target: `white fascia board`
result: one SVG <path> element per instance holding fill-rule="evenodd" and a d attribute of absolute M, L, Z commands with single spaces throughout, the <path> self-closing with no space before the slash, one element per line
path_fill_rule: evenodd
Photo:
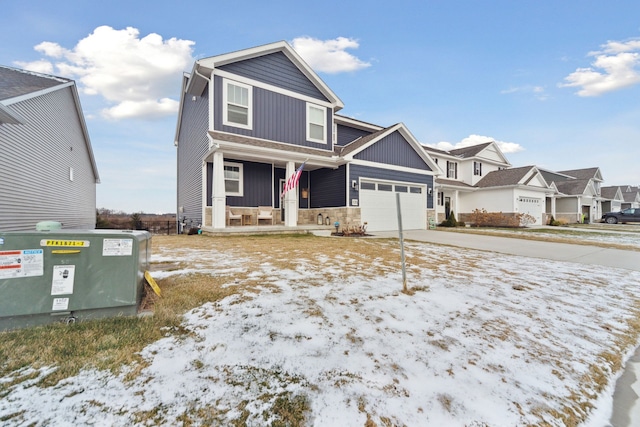
<path fill-rule="evenodd" d="M 503 161 L 505 165 L 511 166 L 510 162 L 509 162 L 504 154 L 495 141 L 491 141 L 491 143 L 486 147 L 478 153 L 478 155 L 471 157 L 474 158 L 478 158 L 484 160 L 482 161 L 490 162 L 496 164 L 501 164 L 496 162 L 479 156 L 480 154 L 491 146 L 493 146 L 500 157 Z"/>
<path fill-rule="evenodd" d="M 370 147 L 382 139 L 396 131 L 398 131 L 412 147 L 414 150 L 431 169 L 430 173 L 436 176 L 441 174 L 441 170 L 435 162 L 423 148 L 421 144 L 417 141 L 403 123 L 398 123 L 388 129 L 380 135 L 347 155 L 345 158 L 350 161 L 355 160 L 354 156 Z"/>
<path fill-rule="evenodd" d="M 176 130 L 174 136 L 174 146 L 178 147 L 178 142 L 181 125 L 185 98 L 186 98 L 186 89 L 189 79 L 188 75 L 185 72 L 183 75 L 181 87 L 181 94 L 179 103 L 178 118 L 177 116 Z"/>
<path fill-rule="evenodd" d="M 0 124 L 25 124 L 25 119 L 23 118 L 17 113 L 11 110 L 5 106 L 0 102 Z"/>
<path fill-rule="evenodd" d="M 334 112 L 344 108 L 343 102 L 306 63 L 285 40 L 273 43 L 269 44 L 220 55 L 202 59 L 196 62 L 197 66 L 205 68 L 213 72 L 217 67 L 236 62 L 245 60 L 278 52 L 284 53 L 298 68 L 329 100 Z"/>
<path fill-rule="evenodd" d="M 86 147 L 90 160 L 96 183 L 100 183 L 100 179 L 94 154 L 85 119 L 80 100 L 75 83 L 73 81 L 61 86 L 57 87 L 61 89 L 64 88 L 69 87 L 72 93 L 76 110 L 81 127 L 82 132 L 84 137 Z"/>
<path fill-rule="evenodd" d="M 288 90 L 251 79 L 217 69 L 215 69 L 212 76 L 218 76 L 241 83 L 255 87 L 257 87 L 290 97 L 323 106 L 330 109 L 333 108 L 333 104 L 329 102 L 316 98 L 311 97 L 300 93 Z"/>
<path fill-rule="evenodd" d="M 37 97 L 59 90 L 63 89 L 67 87 L 74 86 L 75 88 L 75 81 L 70 81 L 65 83 L 51 87 L 32 92 L 11 98 L 6 99 L 1 102 L 5 105 L 11 105 L 23 101 Z"/>
<path fill-rule="evenodd" d="M 250 159 L 270 163 L 274 163 L 274 158 L 283 161 L 293 161 L 299 163 L 306 162 L 315 166 L 334 168 L 334 169 L 346 163 L 344 160 L 336 156 L 329 157 L 303 153 L 289 152 L 272 148 L 251 146 L 226 141 L 214 140 L 213 147 L 204 155 L 203 160 L 216 151 L 222 151 L 225 155 L 235 157 L 239 160 L 245 160 Z"/>
<path fill-rule="evenodd" d="M 335 123 L 345 125 L 351 127 L 357 128 L 362 130 L 376 132 L 383 129 L 385 127 L 365 122 L 352 118 L 337 114 L 335 114 L 334 119 Z"/>

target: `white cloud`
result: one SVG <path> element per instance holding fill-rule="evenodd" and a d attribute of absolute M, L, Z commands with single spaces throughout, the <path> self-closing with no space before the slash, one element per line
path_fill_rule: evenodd
<path fill-rule="evenodd" d="M 297 37 L 291 43 L 293 48 L 307 63 L 315 71 L 333 74 L 338 73 L 356 71 L 370 66 L 371 64 L 361 60 L 346 51 L 348 49 L 356 49 L 360 46 L 356 40 L 349 38 L 341 37 L 331 40 L 320 40 L 309 37 Z"/>
<path fill-rule="evenodd" d="M 576 93 L 580 96 L 598 96 L 602 94 L 635 85 L 640 83 L 640 39 L 634 39 L 623 42 L 611 41 L 601 46 L 602 50 L 588 53 L 595 58 L 591 68 L 579 68 L 574 72 L 565 77 L 565 83 L 558 85 L 562 87 L 577 87 L 581 89 Z"/>
<path fill-rule="evenodd" d="M 497 144 L 500 149 L 504 154 L 520 152 L 526 150 L 520 144 L 509 142 L 499 141 L 491 137 L 472 134 L 469 136 L 454 144 L 444 141 L 439 142 L 435 144 L 425 144 L 429 146 L 440 150 L 449 151 L 454 149 L 467 147 L 493 141 Z"/>
<path fill-rule="evenodd" d="M 178 109 L 178 102 L 169 98 L 179 92 L 181 73 L 187 69 L 193 61 L 192 54 L 193 41 L 172 38 L 165 40 L 158 34 L 153 33 L 141 38 L 138 29 L 130 27 L 119 31 L 106 25 L 97 28 L 70 50 L 62 47 L 56 43 L 44 42 L 36 46 L 35 50 L 48 57 L 55 59 L 55 67 L 59 76 L 73 78 L 79 80 L 79 90 L 88 95 L 99 95 L 106 99 L 112 106 L 102 111 L 104 116 L 111 119 L 136 118 L 151 118 L 175 114 Z M 47 61 L 38 61 L 34 63 L 23 64 L 25 68 L 40 71 Z"/>
<path fill-rule="evenodd" d="M 512 87 L 508 89 L 503 90 L 499 93 L 504 94 L 514 94 L 518 93 L 529 94 L 538 100 L 543 101 L 547 100 L 549 97 L 544 87 L 542 86 L 525 85 L 525 86 L 516 87 Z"/>
<path fill-rule="evenodd" d="M 14 63 L 18 66 L 26 70 L 27 70 L 39 73 L 48 74 L 54 74 L 54 68 L 52 63 L 46 60 L 36 60 L 38 61 L 28 62 L 15 61 Z"/>

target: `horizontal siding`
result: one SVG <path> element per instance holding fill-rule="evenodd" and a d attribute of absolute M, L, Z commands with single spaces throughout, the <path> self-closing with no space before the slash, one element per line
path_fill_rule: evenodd
<path fill-rule="evenodd" d="M 397 131 L 392 133 L 353 157 L 358 159 L 393 165 L 425 170 L 431 170 L 429 167 L 402 135 Z"/>
<path fill-rule="evenodd" d="M 343 165 L 337 169 L 321 169 L 310 172 L 310 208 L 337 207 L 341 207 L 345 206 L 346 198 L 346 166 Z"/>
<path fill-rule="evenodd" d="M 281 52 L 277 52 L 259 57 L 237 62 L 220 67 L 220 69 L 235 74 L 298 93 L 324 101 L 329 101 L 308 78 Z"/>
<path fill-rule="evenodd" d="M 67 87 L 41 96 L 13 104 L 9 107 L 25 120 L 24 124 L 12 125 L 8 124 L 0 125 L 0 151 L 2 155 L 2 167 L 0 171 L 0 230 L 5 231 L 33 230 L 39 221 L 52 220 L 63 223 L 63 228 L 82 229 L 95 229 L 96 195 L 96 179 L 82 128 L 82 124 L 71 88 Z M 69 168 L 73 168 L 73 181 L 70 180 Z"/>
<path fill-rule="evenodd" d="M 433 176 L 414 173 L 369 167 L 351 164 L 349 167 L 350 180 L 355 180 L 359 183 L 361 178 L 365 178 L 413 183 L 425 185 L 429 188 L 433 189 Z M 359 192 L 349 186 L 349 199 L 359 199 Z M 427 209 L 433 209 L 433 195 L 426 194 L 427 200 Z"/>
<path fill-rule="evenodd" d="M 190 97 L 186 97 L 183 104 L 182 119 L 178 140 L 177 155 L 177 209 L 179 219 L 186 218 L 189 224 L 202 224 L 202 161 L 209 148 L 207 133 L 208 127 L 208 90 L 205 89 L 202 96 L 193 101 Z M 183 212 L 179 213 L 179 207 L 183 207 Z"/>

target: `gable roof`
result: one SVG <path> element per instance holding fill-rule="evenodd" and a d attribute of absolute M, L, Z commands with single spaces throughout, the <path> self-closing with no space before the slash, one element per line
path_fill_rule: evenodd
<path fill-rule="evenodd" d="M 603 180 L 599 167 L 588 168 L 571 170 L 559 171 L 558 173 L 566 175 L 573 177 L 577 179 L 593 179 L 597 181 L 603 181 Z"/>
<path fill-rule="evenodd" d="M 380 130 L 371 134 L 363 136 L 344 146 L 336 146 L 334 149 L 339 156 L 343 157 L 347 160 L 352 160 L 354 156 L 394 132 L 399 132 L 402 136 L 436 175 L 438 175 L 440 170 L 438 166 L 425 150 L 423 146 L 419 143 L 403 123 L 399 123 Z"/>
<path fill-rule="evenodd" d="M 19 125 L 27 121 L 12 109 L 11 105 L 55 91 L 67 88 L 71 91 L 90 162 L 96 183 L 100 182 L 98 171 L 85 120 L 74 80 L 4 66 L 0 66 L 0 125 L 4 124 Z"/>
<path fill-rule="evenodd" d="M 508 186 L 523 185 L 527 185 L 537 178 L 543 183 L 545 184 L 545 187 L 538 187 L 547 189 L 548 185 L 538 170 L 535 166 L 525 166 L 515 168 L 503 169 L 490 172 L 477 183 L 475 187 L 482 188 Z"/>
<path fill-rule="evenodd" d="M 569 179 L 571 180 L 560 181 L 556 181 L 555 183 L 559 192 L 566 195 L 581 195 L 585 193 L 590 183 L 590 179 Z"/>
<path fill-rule="evenodd" d="M 195 61 L 191 77 L 186 88 L 187 93 L 195 95 L 200 95 L 204 89 L 213 70 L 218 67 L 278 52 L 282 52 L 334 106 L 334 112 L 341 109 L 345 106 L 340 99 L 308 65 L 290 45 L 285 40 L 273 43 L 224 54 L 205 58 Z"/>
<path fill-rule="evenodd" d="M 501 163 L 509 166 L 511 165 L 495 142 L 496 141 L 489 141 L 489 142 L 453 149 L 448 151 L 435 148 L 427 145 L 423 145 L 423 148 L 428 152 L 440 155 L 449 156 L 459 159 L 469 159 L 479 157 L 484 160 L 495 161 L 494 159 L 484 158 L 481 157 L 481 153 L 491 147 L 492 147 L 499 158 Z"/>
<path fill-rule="evenodd" d="M 613 200 L 622 200 L 623 198 L 622 193 L 619 186 L 608 186 L 606 187 L 601 187 L 601 195 L 604 199 Z"/>
<path fill-rule="evenodd" d="M 71 82 L 71 80 L 39 73 L 3 66 L 0 65 L 0 101 L 4 101 L 13 98 L 37 92 L 44 89 L 48 89 L 62 84 Z"/>

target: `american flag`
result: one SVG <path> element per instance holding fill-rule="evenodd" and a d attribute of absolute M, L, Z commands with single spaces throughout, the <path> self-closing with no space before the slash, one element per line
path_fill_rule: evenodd
<path fill-rule="evenodd" d="M 287 181 L 283 189 L 282 196 L 283 198 L 287 191 L 288 191 L 295 188 L 297 185 L 303 169 L 306 162 L 303 162 L 300 166 L 292 175 Z"/>

